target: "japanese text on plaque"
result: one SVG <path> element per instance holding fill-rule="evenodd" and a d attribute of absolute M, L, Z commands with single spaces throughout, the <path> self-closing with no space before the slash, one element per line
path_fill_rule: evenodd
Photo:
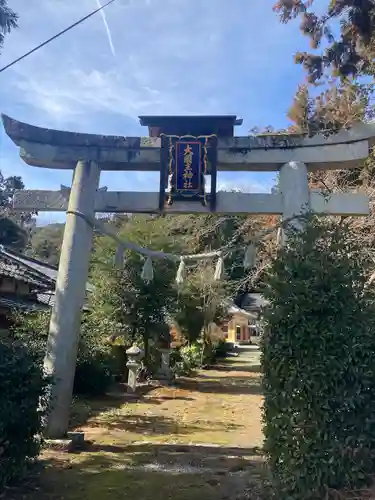
<path fill-rule="evenodd" d="M 192 165 L 194 152 L 193 152 L 191 147 L 188 143 L 184 150 L 184 166 L 185 166 L 183 174 L 184 182 L 183 187 L 184 185 L 184 189 L 191 189 L 193 188 L 192 177 L 193 179 Z"/>

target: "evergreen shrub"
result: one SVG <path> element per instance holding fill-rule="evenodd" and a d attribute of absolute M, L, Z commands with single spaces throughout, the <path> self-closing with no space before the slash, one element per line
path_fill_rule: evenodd
<path fill-rule="evenodd" d="M 0 349 L 0 473 L 0 491 L 13 480 L 21 477 L 30 461 L 36 458 L 39 454 L 42 442 L 41 437 L 44 423 L 45 411 L 41 409 L 46 407 L 48 386 L 48 381 L 44 376 L 37 359 L 24 346 L 9 342 L 0 342 Z"/>
<path fill-rule="evenodd" d="M 366 287 L 366 282 L 373 265 L 367 254 L 346 223 L 338 224 L 333 220 L 323 221 L 313 217 L 307 222 L 305 232 L 290 231 L 286 246 L 281 249 L 265 276 L 265 297 L 271 302 L 264 316 L 266 329 L 262 343 L 262 362 L 264 377 L 264 422 L 265 448 L 275 489 L 280 500 L 292 499 L 303 500 L 328 498 L 334 490 L 359 488 L 369 481 L 374 470 L 375 444 L 375 341 L 374 287 Z"/>

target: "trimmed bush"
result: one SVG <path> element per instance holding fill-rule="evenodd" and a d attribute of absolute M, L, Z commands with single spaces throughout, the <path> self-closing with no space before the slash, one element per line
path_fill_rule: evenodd
<path fill-rule="evenodd" d="M 94 353 L 91 355 L 86 357 L 79 353 L 78 355 L 74 382 L 73 393 L 77 395 L 83 395 L 95 397 L 105 394 L 113 382 L 115 378 L 112 359 L 110 359 L 101 353 Z"/>
<path fill-rule="evenodd" d="M 190 375 L 194 369 L 198 368 L 201 364 L 202 354 L 202 345 L 197 343 L 190 346 L 184 346 L 179 349 L 172 352 L 171 357 L 171 368 L 173 373 L 177 376 Z"/>
<path fill-rule="evenodd" d="M 46 402 L 48 385 L 47 380 L 44 378 L 37 359 L 33 356 L 23 347 L 15 344 L 2 342 L 0 346 L 0 393 L 1 397 L 0 408 L 0 492 L 11 481 L 22 476 L 29 462 L 38 456 L 40 449 L 44 414 L 39 405 L 40 401 L 43 407 Z"/>
<path fill-rule="evenodd" d="M 104 395 L 114 381 L 115 377 L 120 371 L 118 364 L 118 359 L 115 354 L 113 347 L 107 340 L 107 337 L 104 332 L 98 332 L 96 327 L 90 321 L 82 325 L 77 357 L 77 361 L 74 385 L 74 394 L 92 396 Z"/>
<path fill-rule="evenodd" d="M 264 417 L 265 451 L 268 457 L 275 489 L 280 500 L 304 500 L 328 498 L 333 490 L 360 488 L 374 472 L 375 446 L 375 338 L 374 288 L 365 286 L 366 279 L 373 265 L 368 259 L 358 241 L 351 235 L 349 226 L 320 221 L 312 217 L 303 233 L 290 232 L 287 245 L 273 262 L 265 278 L 265 296 L 271 303 L 265 315 L 266 332 L 263 337 L 262 360 L 264 375 Z"/>
<path fill-rule="evenodd" d="M 180 353 L 182 358 L 185 363 L 193 369 L 193 368 L 197 368 L 201 363 L 202 351 L 203 346 L 197 343 L 195 343 L 189 346 L 185 346 L 180 349 Z"/>
<path fill-rule="evenodd" d="M 215 361 L 217 359 L 226 358 L 231 349 L 229 343 L 224 340 L 220 340 L 217 344 L 214 349 L 214 357 Z"/>
<path fill-rule="evenodd" d="M 76 370 L 74 384 L 74 393 L 78 395 L 97 396 L 104 394 L 113 382 L 116 374 L 120 375 L 122 367 L 119 366 L 119 360 L 115 353 L 112 345 L 106 341 L 108 336 L 101 332 L 97 332 L 94 326 L 90 323 L 83 323 L 81 329 L 81 335 L 78 350 Z M 33 314 L 20 314 L 15 317 L 16 323 L 13 334 L 14 338 L 19 340 L 28 348 L 29 352 L 36 356 L 40 364 L 42 364 L 45 352 L 48 333 L 49 313 L 43 313 Z"/>

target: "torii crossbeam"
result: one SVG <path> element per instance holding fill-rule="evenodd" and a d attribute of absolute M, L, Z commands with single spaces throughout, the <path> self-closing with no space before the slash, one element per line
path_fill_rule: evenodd
<path fill-rule="evenodd" d="M 280 214 L 286 219 L 310 209 L 321 215 L 368 215 L 369 203 L 366 195 L 358 193 L 333 194 L 327 197 L 315 190 L 309 192 L 307 171 L 331 169 L 343 169 L 356 167 L 368 156 L 370 147 L 375 145 L 375 124 L 358 124 L 349 129 L 327 138 L 319 135 L 310 138 L 298 135 L 271 135 L 233 137 L 233 128 L 242 122 L 233 116 L 201 117 L 141 117 L 141 124 L 149 126 L 150 137 L 103 136 L 60 131 L 36 127 L 2 116 L 6 133 L 20 149 L 20 156 L 28 165 L 56 169 L 73 169 L 74 173 L 71 189 L 62 187 L 59 191 L 20 191 L 15 193 L 14 206 L 18 210 L 67 211 L 67 216 L 56 287 L 56 299 L 52 312 L 45 364 L 46 371 L 55 377 L 56 383 L 53 389 L 54 404 L 48 425 L 48 434 L 52 437 L 62 437 L 67 429 L 77 353 L 77 342 L 92 242 L 92 228 L 77 213 L 83 214 L 90 219 L 98 212 L 157 213 L 161 212 L 158 193 L 111 192 L 99 189 L 100 172 L 104 170 L 121 171 L 160 171 L 161 133 L 183 135 L 217 134 L 217 170 L 222 171 L 280 171 L 279 193 L 275 194 L 218 193 L 214 212 L 229 214 Z M 213 209 L 196 202 L 179 201 L 161 209 L 165 213 L 205 213 Z"/>

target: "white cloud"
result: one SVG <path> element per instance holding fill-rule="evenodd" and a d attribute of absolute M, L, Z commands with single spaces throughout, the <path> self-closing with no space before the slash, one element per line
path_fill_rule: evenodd
<path fill-rule="evenodd" d="M 105 9 L 107 26 L 111 25 L 111 31 L 106 33 L 99 13 L 93 17 L 16 65 L 4 75 L 11 86 L 13 99 L 29 106 L 24 111 L 31 115 L 31 109 L 37 110 L 45 119 L 60 123 L 78 121 L 87 113 L 103 112 L 114 113 L 133 118 L 142 113 L 163 114 L 241 112 L 232 108 L 244 76 L 251 73 L 255 85 L 262 72 L 273 69 L 275 63 L 272 53 L 284 50 L 290 41 L 287 28 L 281 26 L 271 9 L 273 0 L 230 0 L 191 0 L 187 2 L 180 0 L 142 0 L 123 2 L 119 0 Z M 94 9 L 98 0 L 39 0 L 37 9 L 21 0 L 14 0 L 14 9 L 20 13 L 20 28 L 8 37 L 4 53 L 6 62 Z M 249 95 L 263 90 L 248 88 Z M 113 46 L 118 48 L 113 58 Z M 255 108 L 258 99 L 253 98 Z"/>
<path fill-rule="evenodd" d="M 272 187 L 272 182 L 271 178 L 264 181 L 265 182 L 260 182 L 254 179 L 250 179 L 245 175 L 238 175 L 232 180 L 220 180 L 220 176 L 217 185 L 217 191 L 236 191 L 246 193 L 269 193 Z"/>
<path fill-rule="evenodd" d="M 61 121 L 79 118 L 86 112 L 93 113 L 103 111 L 134 117 L 143 112 L 183 113 L 193 106 L 196 98 L 188 95 L 189 87 L 198 85 L 197 78 L 200 65 L 211 66 L 210 58 L 215 55 L 218 34 L 202 47 L 202 33 L 212 32 L 215 27 L 212 18 L 198 15 L 195 19 L 187 5 L 173 0 L 163 0 L 163 4 L 157 2 L 148 4 L 140 0 L 127 5 L 115 4 L 107 9 L 107 18 L 112 27 L 111 44 L 122 48 L 117 57 L 110 60 L 107 47 L 103 40 L 102 26 L 98 29 L 99 16 L 91 19 L 12 68 L 6 77 L 11 81 L 16 99 L 22 101 L 48 116 Z M 55 30 L 65 27 L 74 19 L 89 11 L 95 4 L 94 0 L 78 2 L 60 2 L 45 0 L 41 2 L 41 9 L 28 11 L 28 46 L 40 42 L 40 32 L 45 33 L 45 37 L 51 34 L 49 22 L 44 30 L 37 21 L 48 16 Z M 26 50 L 25 34 L 21 28 L 10 35 L 8 42 L 14 40 L 16 45 Z M 188 22 L 184 31 L 186 14 L 197 28 L 190 30 Z M 15 56 L 14 45 L 7 45 L 5 52 Z M 18 0 L 22 19 L 25 3 Z M 211 107 L 202 103 L 205 110 Z M 34 18 L 35 26 L 30 22 Z M 175 78 L 179 84 L 174 85 Z M 202 80 L 199 84 L 204 88 Z"/>
<path fill-rule="evenodd" d="M 34 106 L 39 110 L 61 120 L 81 117 L 89 109 L 91 113 L 100 112 L 118 113 L 134 118 L 138 116 L 139 112 L 152 106 L 159 106 L 162 102 L 158 96 L 160 93 L 147 90 L 143 88 L 137 89 L 124 86 L 123 84 L 126 79 L 122 77 L 121 73 L 113 70 L 106 72 L 102 72 L 95 69 L 89 72 L 85 72 L 79 69 L 72 69 L 69 73 L 56 76 L 46 74 L 44 79 L 21 79 L 18 84 L 18 88 L 23 92 L 25 101 Z"/>

